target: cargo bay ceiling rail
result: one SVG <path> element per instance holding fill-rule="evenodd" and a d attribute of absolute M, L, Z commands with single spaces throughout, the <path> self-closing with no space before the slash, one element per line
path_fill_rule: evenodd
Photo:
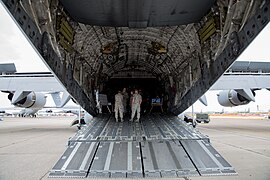
<path fill-rule="evenodd" d="M 48 0 L 37 1 L 1 0 L 35 48 L 41 55 L 45 62 L 69 92 L 85 110 L 94 115 L 95 111 L 94 90 L 103 88 L 111 78 L 127 77 L 131 78 L 142 77 L 154 78 L 164 84 L 164 91 L 170 95 L 170 111 L 176 115 L 182 112 L 204 94 L 211 86 L 226 70 L 267 24 L 270 18 L 269 5 L 270 0 L 247 1 L 243 0 L 235 1 L 208 0 L 204 1 L 184 0 L 173 1 L 149 0 L 132 0 L 128 1 L 116 0 L 101 1 L 97 0 L 68 1 Z"/>

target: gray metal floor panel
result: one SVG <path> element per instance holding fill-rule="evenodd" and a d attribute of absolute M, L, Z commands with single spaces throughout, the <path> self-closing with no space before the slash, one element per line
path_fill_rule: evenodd
<path fill-rule="evenodd" d="M 128 173 L 130 177 L 134 175 L 134 176 L 138 176 L 142 177 L 142 170 L 140 150 L 139 143 L 137 142 L 133 142 L 129 141 L 131 142 L 101 142 L 99 146 L 91 167 L 89 173 L 91 177 L 93 173 L 94 174 L 103 172 L 110 172 L 110 176 L 113 177 L 127 177 Z"/>
<path fill-rule="evenodd" d="M 77 177 L 86 177 L 90 166 L 95 155 L 95 153 L 99 143 L 97 142 L 80 142 L 69 145 L 67 149 L 56 164 L 52 169 L 50 175 L 51 176 L 61 176 L 68 177 L 66 176 Z"/>
<path fill-rule="evenodd" d="M 161 172 L 161 175 L 165 176 L 165 172 L 167 172 L 167 174 L 175 173 L 175 177 L 177 171 L 186 171 L 184 172 L 192 171 L 196 171 L 196 169 L 189 158 L 188 157 L 182 146 L 181 146 L 179 142 L 171 141 L 157 142 L 151 141 L 153 142 L 141 142 L 143 158 L 144 170 L 147 174 L 147 172 L 152 172 L 157 171 Z"/>
<path fill-rule="evenodd" d="M 182 145 L 195 165 L 201 175 L 223 175 L 223 170 L 228 170 L 236 174 L 233 167 L 231 167 L 227 161 L 208 143 L 202 140 L 184 140 L 180 141 Z"/>
<path fill-rule="evenodd" d="M 83 127 L 69 142 L 69 146 L 50 172 L 49 177 L 74 177 L 103 178 L 135 178 L 148 177 L 150 178 L 175 177 L 225 175 L 236 175 L 234 169 L 211 145 L 208 138 L 176 117 L 165 115 L 154 114 L 142 116 L 140 123 L 131 122 L 127 121 L 123 122 L 115 122 L 114 117 L 107 115 L 103 115 L 96 118 L 92 121 L 88 127 Z"/>

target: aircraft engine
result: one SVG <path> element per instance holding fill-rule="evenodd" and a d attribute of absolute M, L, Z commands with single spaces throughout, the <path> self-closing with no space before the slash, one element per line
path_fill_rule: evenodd
<path fill-rule="evenodd" d="M 220 105 L 227 107 L 231 107 L 236 106 L 249 104 L 248 103 L 251 101 L 249 100 L 243 96 L 239 94 L 236 90 L 222 90 L 224 91 L 220 91 L 218 95 L 218 101 Z M 252 92 L 255 97 L 255 93 L 253 90 Z"/>
<path fill-rule="evenodd" d="M 24 108 L 39 109 L 43 108 L 45 106 L 46 102 L 46 98 L 43 93 L 30 92 L 32 93 L 29 94 L 25 97 L 19 101 L 13 104 L 15 105 L 15 106 Z M 15 94 L 11 93 L 8 95 L 8 99 L 11 101 L 14 95 Z"/>

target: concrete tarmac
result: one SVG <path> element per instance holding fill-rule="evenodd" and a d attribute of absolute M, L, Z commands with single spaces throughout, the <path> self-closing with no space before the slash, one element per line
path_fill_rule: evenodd
<path fill-rule="evenodd" d="M 66 148 L 68 138 L 74 135 L 77 130 L 78 129 L 69 127 L 70 123 L 76 117 L 40 117 L 36 118 L 4 118 L 4 121 L 0 121 L 0 180 L 35 180 L 42 179 L 47 176 L 48 173 L 52 167 L 57 161 Z"/>
<path fill-rule="evenodd" d="M 69 126 L 74 117 L 49 117 L 27 118 L 9 118 L 5 117 L 4 121 L 0 121 L 0 180 L 15 180 L 19 179 L 32 180 L 43 180 L 48 178 L 48 173 L 63 153 L 66 148 L 68 139 L 74 135 L 77 129 Z M 199 124 L 198 127 L 201 132 L 209 136 L 212 144 L 216 149 L 238 172 L 238 176 L 195 177 L 184 178 L 198 180 L 203 179 L 220 180 L 226 179 L 230 180 L 237 179 L 242 180 L 247 179 L 270 180 L 270 120 L 247 119 L 213 118 L 209 124 Z M 55 178 L 48 179 L 54 180 Z"/>
<path fill-rule="evenodd" d="M 244 180 L 248 179 L 253 180 L 270 180 L 270 120 L 247 119 L 223 118 L 213 118 L 209 124 L 203 124 L 199 125 L 200 132 L 209 136 L 212 144 L 215 149 L 235 168 L 238 173 L 238 176 L 216 177 L 201 177 L 197 179 L 206 179 L 215 180 L 213 179 Z"/>

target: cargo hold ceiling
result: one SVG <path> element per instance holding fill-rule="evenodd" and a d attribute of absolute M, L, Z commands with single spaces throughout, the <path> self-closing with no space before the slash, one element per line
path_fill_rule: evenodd
<path fill-rule="evenodd" d="M 215 1 L 213 0 L 205 0 L 201 1 L 195 0 L 80 0 L 78 4 L 78 0 L 61 0 L 61 2 L 70 15 L 74 20 L 85 24 L 101 26 L 128 27 L 145 27 L 172 26 L 191 23 L 198 22 L 209 10 Z"/>
<path fill-rule="evenodd" d="M 105 0 L 83 0 L 79 3 L 75 0 L 61 1 L 65 10 L 75 22 L 80 22 L 80 26 L 75 31 L 74 35 L 73 48 L 77 50 L 76 59 L 81 59 L 75 65 L 79 71 L 81 64 L 83 64 L 84 71 L 90 72 L 91 76 L 100 76 L 100 74 L 110 78 L 128 76 L 131 72 L 139 77 L 142 73 L 145 77 L 157 77 L 166 80 L 170 76 L 188 86 L 197 79 L 198 74 L 200 74 L 200 64 L 199 60 L 202 54 L 201 49 L 200 40 L 197 32 L 198 28 L 191 24 L 199 21 L 209 12 L 215 1 L 211 0 L 204 1 L 188 0 L 169 0 L 165 1 L 161 0 Z"/>
<path fill-rule="evenodd" d="M 190 66 L 199 70 L 199 66 L 200 46 L 195 27 L 188 28 L 184 25 L 182 26 L 178 26 L 168 27 L 139 29 L 103 27 L 92 27 L 86 26 L 85 29 L 92 36 L 85 36 L 85 32 L 81 29 L 77 30 L 75 37 L 75 43 L 80 52 L 81 59 L 84 59 L 85 68 L 95 70 L 112 78 L 116 73 L 125 72 L 148 72 L 149 76 L 160 77 L 171 75 L 176 77 L 183 73 L 183 69 L 185 68 L 189 71 L 187 67 Z M 195 69 L 192 73 L 196 73 Z"/>

